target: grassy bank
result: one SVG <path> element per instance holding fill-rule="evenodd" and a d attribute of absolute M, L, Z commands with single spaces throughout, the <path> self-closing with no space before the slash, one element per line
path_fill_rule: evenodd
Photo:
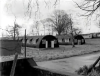
<path fill-rule="evenodd" d="M 91 72 L 87 73 L 87 72 L 89 68 L 88 66 L 84 66 L 80 68 L 77 70 L 76 71 L 77 74 L 85 76 L 100 76 L 100 63 L 99 65 L 92 69 Z"/>
<path fill-rule="evenodd" d="M 86 44 L 84 45 L 76 45 L 73 49 L 71 45 L 60 45 L 60 47 L 59 48 L 51 49 L 43 49 L 31 48 L 27 47 L 26 50 L 27 48 L 27 57 L 33 57 L 35 61 L 44 61 L 58 59 L 66 58 L 74 56 L 87 54 L 96 52 L 100 52 L 100 39 L 86 39 Z M 13 55 L 11 56 L 7 56 L 3 57 L 5 56 L 0 57 L 2 61 L 3 60 L 6 60 L 13 59 Z M 24 57 L 24 49 L 23 46 L 21 52 L 22 50 L 22 54 L 18 56 L 21 57 L 19 58 Z"/>

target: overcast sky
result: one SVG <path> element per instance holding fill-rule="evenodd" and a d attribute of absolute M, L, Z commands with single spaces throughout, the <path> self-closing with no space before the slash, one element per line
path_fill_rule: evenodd
<path fill-rule="evenodd" d="M 5 29 L 7 28 L 5 27 L 9 26 L 7 25 L 14 26 L 15 16 L 13 15 L 16 15 L 16 24 L 17 22 L 20 26 L 24 27 L 22 28 L 20 33 L 23 34 L 24 34 L 24 29 L 27 29 L 27 33 L 29 33 L 31 28 L 32 24 L 34 24 L 34 21 L 38 20 L 38 21 L 42 19 L 45 19 L 46 17 L 50 17 L 51 13 L 52 15 L 53 10 L 58 9 L 65 10 L 68 14 L 72 14 L 72 16 L 74 20 L 75 23 L 74 26 L 79 28 L 82 29 L 83 33 L 85 33 L 98 32 L 100 29 L 98 29 L 97 25 L 96 27 L 96 22 L 94 22 L 93 17 L 91 21 L 91 22 L 87 24 L 88 20 L 84 17 L 82 17 L 78 16 L 84 13 L 84 11 L 80 10 L 73 1 L 75 1 L 80 4 L 82 3 L 82 0 L 58 0 L 57 4 L 55 5 L 57 6 L 54 6 L 54 2 L 57 0 L 38 0 L 39 4 L 39 12 L 37 9 L 36 4 L 36 0 L 32 0 L 31 5 L 32 9 L 28 9 L 32 11 L 31 16 L 31 18 L 27 18 L 30 16 L 26 15 L 25 11 L 26 13 L 27 9 L 27 4 L 29 0 L 2 0 L 2 1 L 0 0 L 0 28 Z M 39 29 L 42 34 L 43 32 L 43 28 L 41 24 Z M 0 36 L 1 36 L 3 32 L 5 35 L 5 31 L 0 29 Z M 35 12 L 38 11 L 37 16 L 35 16 Z M 46 4 L 47 2 L 47 6 Z"/>

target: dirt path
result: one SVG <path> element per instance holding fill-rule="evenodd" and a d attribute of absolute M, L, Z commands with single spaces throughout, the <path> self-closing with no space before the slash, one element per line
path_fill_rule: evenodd
<path fill-rule="evenodd" d="M 59 70 L 62 71 L 74 73 L 76 72 L 74 71 L 85 65 L 90 65 L 96 61 L 96 59 L 100 56 L 100 52 L 96 52 L 98 53 L 84 55 L 80 56 L 73 57 L 69 58 L 61 59 L 49 61 L 39 62 L 37 62 L 38 65 L 46 68 Z"/>

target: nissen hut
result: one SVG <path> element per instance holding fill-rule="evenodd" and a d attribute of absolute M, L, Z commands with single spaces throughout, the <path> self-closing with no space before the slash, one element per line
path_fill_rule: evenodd
<path fill-rule="evenodd" d="M 59 47 L 59 45 L 58 41 L 56 37 L 52 35 L 47 35 L 43 36 L 27 36 L 26 39 L 26 46 L 29 47 L 42 48 L 55 48 Z M 25 39 L 20 37 L 19 39 L 22 41 L 24 47 L 25 45 Z"/>
<path fill-rule="evenodd" d="M 69 45 L 70 44 L 71 46 L 72 42 L 72 36 L 70 35 L 58 35 L 60 36 L 56 36 L 60 45 Z M 85 40 L 83 36 L 81 35 L 75 35 L 74 38 L 74 43 L 77 44 L 82 45 L 80 44 L 85 44 Z"/>

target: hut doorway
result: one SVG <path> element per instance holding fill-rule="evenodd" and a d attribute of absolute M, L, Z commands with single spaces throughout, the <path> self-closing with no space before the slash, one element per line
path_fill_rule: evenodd
<path fill-rule="evenodd" d="M 51 48 L 54 48 L 54 41 L 55 40 L 51 41 Z"/>
<path fill-rule="evenodd" d="M 56 37 L 51 35 L 47 35 L 45 36 L 44 36 L 40 38 L 39 39 L 36 44 L 36 47 L 41 48 L 54 48 L 59 47 L 59 45 L 58 41 Z"/>
<path fill-rule="evenodd" d="M 46 41 L 45 47 L 48 48 L 54 48 L 54 40 L 50 41 Z"/>
<path fill-rule="evenodd" d="M 48 41 L 46 41 L 45 47 L 48 48 Z"/>
<path fill-rule="evenodd" d="M 51 41 L 48 41 L 48 48 L 51 48 Z"/>

